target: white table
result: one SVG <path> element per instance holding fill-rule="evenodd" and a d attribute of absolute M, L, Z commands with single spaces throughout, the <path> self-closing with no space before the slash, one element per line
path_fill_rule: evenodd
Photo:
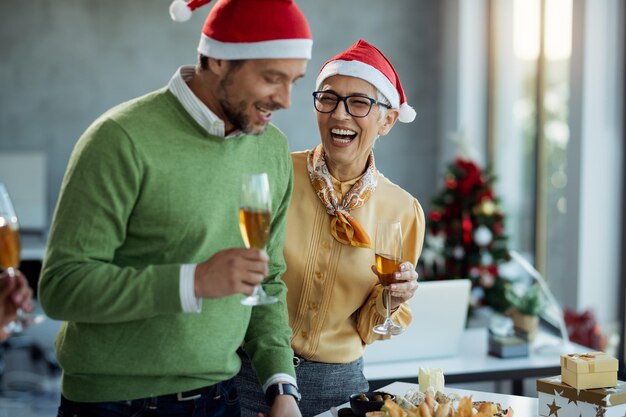
<path fill-rule="evenodd" d="M 464 396 L 471 396 L 474 401 L 487 401 L 500 403 L 504 409 L 511 407 L 515 416 L 524 417 L 537 415 L 537 399 L 533 398 L 510 395 L 490 393 L 476 391 L 448 388 L 444 388 L 445 394 L 455 393 Z M 418 389 L 418 384 L 407 383 L 403 382 L 394 382 L 380 389 L 398 396 L 403 396 L 411 389 L 415 390 Z M 318 417 L 334 417 L 330 410 L 315 416 Z M 337 407 L 337 409 L 350 406 L 348 402 Z"/>
<path fill-rule="evenodd" d="M 513 393 L 520 396 L 523 392 L 523 379 L 550 376 L 560 374 L 560 354 L 588 352 L 589 348 L 571 343 L 569 347 L 563 346 L 560 338 L 544 332 L 539 332 L 531 348 L 529 357 L 504 359 L 488 355 L 487 336 L 487 328 L 473 328 L 465 330 L 461 344 L 462 347 L 458 356 L 443 358 L 419 359 L 404 361 L 377 363 L 365 363 L 364 373 L 369 382 L 372 390 L 396 381 L 416 383 L 419 367 L 442 368 L 447 383 L 458 383 L 511 380 L 513 384 Z"/>

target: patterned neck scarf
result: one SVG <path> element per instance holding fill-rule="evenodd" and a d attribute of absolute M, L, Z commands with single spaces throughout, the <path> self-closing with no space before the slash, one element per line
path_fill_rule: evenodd
<path fill-rule="evenodd" d="M 340 206 L 334 189 L 326 162 L 322 145 L 321 144 L 308 152 L 307 161 L 307 167 L 311 183 L 317 195 L 326 208 L 327 212 L 331 217 L 331 233 L 336 240 L 344 244 L 358 247 L 371 248 L 370 238 L 359 222 L 350 215 L 351 211 L 364 205 L 376 188 L 378 179 L 378 172 L 375 167 L 373 151 L 369 156 L 365 173 L 352 187 L 347 193 Z"/>

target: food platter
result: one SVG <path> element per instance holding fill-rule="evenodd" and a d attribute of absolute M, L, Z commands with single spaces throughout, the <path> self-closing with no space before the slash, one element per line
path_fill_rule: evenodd
<path fill-rule="evenodd" d="M 528 397 L 499 393 L 481 391 L 445 386 L 443 392 L 447 395 L 454 398 L 471 397 L 474 405 L 480 406 L 480 402 L 491 402 L 500 404 L 502 409 L 512 408 L 515 417 L 520 416 L 534 416 L 538 415 L 538 402 L 537 398 Z M 378 390 L 387 392 L 396 396 L 396 398 L 405 397 L 409 394 L 421 389 L 419 384 L 397 381 L 377 388 Z M 349 404 L 346 398 L 346 402 L 333 407 L 326 411 L 315 416 L 317 417 L 354 417 Z"/>
<path fill-rule="evenodd" d="M 504 411 L 500 403 L 485 401 L 473 401 L 471 396 L 462 396 L 455 394 L 445 394 L 439 391 L 436 394 L 433 389 L 427 389 L 424 393 L 417 390 L 412 390 L 407 392 L 404 397 L 396 397 L 395 401 L 386 400 L 382 409 L 386 414 L 366 414 L 366 417 L 513 417 L 513 411 L 510 407 Z"/>
<path fill-rule="evenodd" d="M 416 390 L 408 390 L 404 396 L 397 396 L 381 401 L 382 396 L 376 396 L 376 400 L 372 399 L 376 393 L 361 393 L 352 395 L 350 401 L 351 409 L 344 409 L 340 410 L 339 416 L 376 417 L 513 417 L 514 413 L 511 407 L 503 409 L 502 405 L 496 402 L 484 401 L 473 401 L 471 396 L 464 396 L 452 393 L 446 394 L 440 391 L 436 392 L 431 388 L 423 392 Z"/>

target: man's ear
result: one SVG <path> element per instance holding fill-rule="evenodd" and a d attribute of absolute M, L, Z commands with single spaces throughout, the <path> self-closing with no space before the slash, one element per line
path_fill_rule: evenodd
<path fill-rule="evenodd" d="M 383 122 L 378 131 L 378 133 L 381 137 L 387 135 L 398 119 L 399 115 L 398 110 L 394 109 L 387 109 Z"/>
<path fill-rule="evenodd" d="M 208 69 L 216 75 L 221 76 L 226 73 L 228 69 L 228 65 L 229 65 L 227 61 L 222 59 L 217 59 L 209 57 L 208 58 Z"/>

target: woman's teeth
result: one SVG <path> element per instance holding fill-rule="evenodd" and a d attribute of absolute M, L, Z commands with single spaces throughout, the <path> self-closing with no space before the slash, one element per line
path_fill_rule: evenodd
<path fill-rule="evenodd" d="M 331 128 L 331 134 L 334 141 L 344 144 L 350 143 L 356 136 L 356 132 L 347 129 Z"/>

